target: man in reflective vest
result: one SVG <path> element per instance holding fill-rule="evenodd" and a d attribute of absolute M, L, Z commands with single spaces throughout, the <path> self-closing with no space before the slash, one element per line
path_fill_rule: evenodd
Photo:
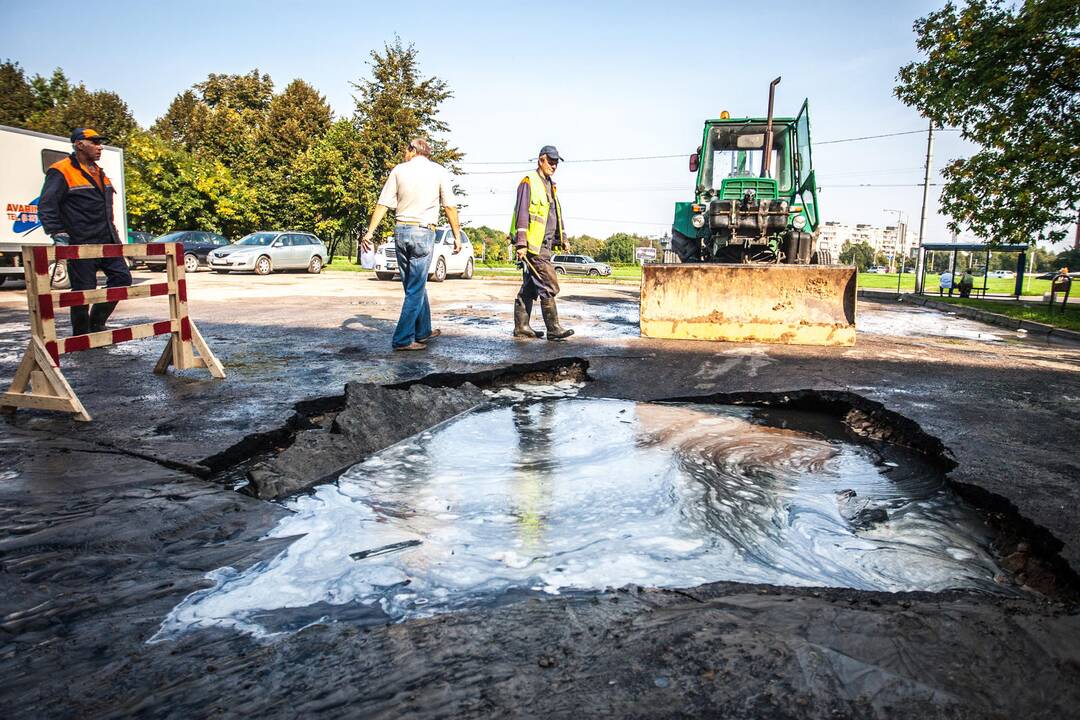
<path fill-rule="evenodd" d="M 75 151 L 66 158 L 55 163 L 48 168 L 38 206 L 39 214 L 45 233 L 51 236 L 57 244 L 106 244 L 122 242 L 113 220 L 113 202 L 115 191 L 104 170 L 97 165 L 105 138 L 91 128 L 76 128 L 70 136 Z M 131 275 L 123 256 L 97 259 L 68 260 L 68 270 L 72 291 L 96 289 L 98 268 L 105 273 L 109 288 L 132 285 Z M 102 331 L 117 302 L 100 302 L 91 306 L 72 306 L 70 310 L 73 336 Z"/>
<path fill-rule="evenodd" d="M 548 340 L 561 341 L 573 334 L 574 330 L 561 328 L 555 298 L 560 288 L 551 256 L 556 248 L 569 250 L 563 226 L 563 215 L 552 177 L 562 159 L 555 146 L 547 145 L 540 149 L 537 169 L 524 177 L 518 187 L 515 211 L 511 221 L 510 235 L 516 249 L 517 259 L 523 264 L 523 281 L 514 305 L 514 338 L 541 338 L 544 334 L 528 326 L 534 300 L 539 297 Z"/>

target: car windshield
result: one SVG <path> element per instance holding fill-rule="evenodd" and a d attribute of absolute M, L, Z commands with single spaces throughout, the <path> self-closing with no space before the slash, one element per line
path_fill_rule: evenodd
<path fill-rule="evenodd" d="M 260 233 L 253 233 L 246 236 L 237 242 L 238 245 L 257 246 L 269 246 L 280 233 L 262 232 Z"/>
<path fill-rule="evenodd" d="M 184 235 L 186 231 L 176 231 L 159 236 L 154 240 L 157 242 L 173 242 L 177 241 L 180 237 Z"/>

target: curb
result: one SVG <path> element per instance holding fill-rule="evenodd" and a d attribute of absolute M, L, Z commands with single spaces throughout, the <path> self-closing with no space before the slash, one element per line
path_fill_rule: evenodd
<path fill-rule="evenodd" d="M 1033 321 L 1023 320 L 984 310 L 935 300 L 922 296 L 906 294 L 900 297 L 899 301 L 952 313 L 964 317 L 1014 330 L 1023 330 L 1032 335 L 1077 343 L 1080 343 L 1080 332 Z M 859 296 L 870 300 L 870 295 L 864 296 L 860 290 Z"/>

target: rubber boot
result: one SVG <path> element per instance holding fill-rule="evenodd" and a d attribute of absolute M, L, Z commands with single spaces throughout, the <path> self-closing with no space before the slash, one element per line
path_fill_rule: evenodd
<path fill-rule="evenodd" d="M 547 330 L 547 339 L 551 341 L 560 341 L 574 334 L 574 330 L 570 329 L 565 329 L 560 326 L 555 298 L 550 299 L 541 299 L 541 306 L 542 314 Z"/>
<path fill-rule="evenodd" d="M 94 304 L 90 311 L 89 323 L 91 332 L 99 332 L 105 330 L 105 324 L 118 302 L 104 302 Z"/>
<path fill-rule="evenodd" d="M 516 337 L 534 339 L 543 337 L 544 333 L 535 330 L 530 327 L 529 322 L 531 314 L 531 301 L 526 302 L 522 298 L 516 297 L 514 304 L 514 327 L 513 336 Z"/>
<path fill-rule="evenodd" d="M 70 306 L 70 312 L 72 331 L 72 335 L 80 335 L 87 334 L 90 330 L 90 311 L 89 306 L 85 305 L 79 306 Z"/>

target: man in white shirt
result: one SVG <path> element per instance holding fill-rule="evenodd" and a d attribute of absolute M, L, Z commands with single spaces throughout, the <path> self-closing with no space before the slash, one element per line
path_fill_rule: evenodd
<path fill-rule="evenodd" d="M 444 167 L 430 160 L 431 146 L 424 138 L 412 139 L 405 150 L 405 161 L 393 168 L 380 196 L 361 244 L 363 250 L 371 251 L 374 231 L 390 208 L 395 210 L 395 249 L 405 297 L 392 342 L 394 350 L 403 351 L 425 350 L 427 340 L 439 335 L 441 331 L 432 329 L 426 285 L 433 249 L 440 204 L 448 219 L 454 236 L 454 254 L 461 252 L 460 227 L 449 174 Z"/>

